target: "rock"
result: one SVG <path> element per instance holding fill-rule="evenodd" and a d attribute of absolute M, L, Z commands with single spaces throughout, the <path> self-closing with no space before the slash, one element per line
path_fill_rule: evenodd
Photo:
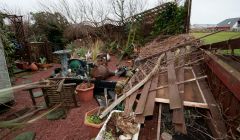
<path fill-rule="evenodd" d="M 57 109 L 51 112 L 46 116 L 48 120 L 56 120 L 60 119 L 65 118 L 66 113 L 64 109 L 60 108 L 58 109 Z"/>
<path fill-rule="evenodd" d="M 18 135 L 13 139 L 16 140 L 34 140 L 35 138 L 35 134 L 36 136 L 35 132 L 29 131 L 27 132 L 25 132 Z"/>
<path fill-rule="evenodd" d="M 161 134 L 161 139 L 164 140 L 172 140 L 172 135 L 168 134 L 170 133 L 164 132 Z"/>
<path fill-rule="evenodd" d="M 114 74 L 114 73 L 109 71 L 109 70 L 106 66 L 102 65 L 100 65 L 98 66 L 93 68 L 92 71 L 92 76 L 98 80 L 103 80 L 109 77 L 109 76 L 113 76 Z"/>

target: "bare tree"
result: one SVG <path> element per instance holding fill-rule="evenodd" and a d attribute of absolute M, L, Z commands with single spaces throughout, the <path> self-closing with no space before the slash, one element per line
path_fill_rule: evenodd
<path fill-rule="evenodd" d="M 19 8 L 16 7 L 14 8 L 9 7 L 6 3 L 1 3 L 0 6 L 0 12 L 5 14 L 12 15 L 22 15 L 23 13 L 23 11 Z"/>
<path fill-rule="evenodd" d="M 143 11 L 146 7 L 147 3 L 146 5 L 147 1 L 145 0 L 112 0 L 112 1 L 111 5 L 112 3 L 113 12 L 115 16 L 121 23 L 123 26 L 125 23 L 125 19 Z"/>
<path fill-rule="evenodd" d="M 60 13 L 66 17 L 69 21 L 73 23 L 77 23 L 79 21 L 83 20 L 83 14 L 78 10 L 83 7 L 84 6 L 79 4 L 81 3 L 76 3 L 76 1 L 72 1 L 70 4 L 68 0 L 55 1 L 43 0 L 39 0 L 40 8 L 41 11 L 44 11 L 52 13 L 56 12 Z M 80 8 L 75 8 L 79 6 Z"/>
<path fill-rule="evenodd" d="M 75 24 L 78 23 L 87 23 L 85 22 L 91 23 L 96 26 L 97 26 L 97 23 L 101 23 L 103 21 L 107 18 L 109 13 L 109 9 L 104 5 L 103 4 L 102 0 L 98 1 L 92 0 L 70 0 L 72 1 L 67 0 L 63 0 L 53 3 L 55 2 L 51 2 L 42 0 L 39 2 L 41 6 L 42 10 L 47 11 L 52 13 L 54 12 L 58 12 L 62 14 L 71 22 Z"/>

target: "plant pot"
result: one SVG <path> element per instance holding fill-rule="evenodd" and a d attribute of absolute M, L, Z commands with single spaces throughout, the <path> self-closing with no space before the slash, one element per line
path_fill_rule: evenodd
<path fill-rule="evenodd" d="M 28 67 L 33 71 L 37 71 L 38 69 L 37 65 L 34 63 L 30 63 L 32 64 Z"/>
<path fill-rule="evenodd" d="M 110 115 L 109 115 L 103 125 L 96 138 L 94 139 L 97 140 L 103 140 L 104 139 L 104 135 L 106 128 L 107 124 L 112 116 L 113 113 L 120 113 L 124 111 L 114 110 L 112 111 L 111 111 Z M 132 140 L 138 140 L 140 130 L 140 126 L 142 125 L 138 124 L 137 128 L 138 126 L 138 132 L 137 133 L 133 135 Z"/>
<path fill-rule="evenodd" d="M 102 121 L 102 122 L 98 124 L 90 123 L 87 119 L 88 116 L 93 115 L 97 113 L 99 109 L 99 107 L 96 108 L 91 110 L 85 113 L 84 124 L 87 126 L 95 128 L 99 128 L 97 129 L 101 128 L 104 123 L 104 121 Z"/>
<path fill-rule="evenodd" d="M 52 67 L 52 65 L 50 64 L 45 64 L 37 63 L 37 66 L 40 68 L 44 68 L 42 69 Z"/>
<path fill-rule="evenodd" d="M 92 85 L 88 88 L 82 88 L 81 85 L 81 84 L 77 86 L 76 89 L 76 93 L 79 98 L 80 101 L 91 101 L 93 98 L 93 94 L 94 84 L 90 84 Z"/>
<path fill-rule="evenodd" d="M 27 62 L 20 62 L 16 61 L 15 63 L 16 63 L 17 68 L 25 70 L 29 69 L 29 66 Z"/>

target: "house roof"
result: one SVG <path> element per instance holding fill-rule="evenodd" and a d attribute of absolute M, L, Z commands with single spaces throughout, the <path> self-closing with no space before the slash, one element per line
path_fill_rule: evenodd
<path fill-rule="evenodd" d="M 232 18 L 226 19 L 223 21 L 217 24 L 217 27 L 233 27 L 236 22 L 240 21 L 240 17 L 236 18 Z"/>

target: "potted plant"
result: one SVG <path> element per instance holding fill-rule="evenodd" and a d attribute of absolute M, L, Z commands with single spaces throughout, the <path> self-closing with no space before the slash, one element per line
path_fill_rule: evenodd
<path fill-rule="evenodd" d="M 93 99 L 93 96 L 94 84 L 90 82 L 90 69 L 88 63 L 86 67 L 86 69 L 85 76 L 87 80 L 87 82 L 84 82 L 80 84 L 76 87 L 76 93 L 78 96 L 80 101 L 89 101 Z"/>
<path fill-rule="evenodd" d="M 37 65 L 40 69 L 41 68 L 45 69 L 52 66 L 51 64 L 47 64 L 46 61 L 47 59 L 45 57 L 41 57 L 39 58 L 40 62 L 41 63 L 37 63 Z"/>
<path fill-rule="evenodd" d="M 101 107 L 96 107 L 98 108 L 95 108 L 87 112 L 86 111 L 84 123 L 87 127 L 88 126 L 96 128 L 101 128 L 104 123 L 104 120 L 103 120 L 99 118 L 99 114 L 101 109 Z"/>
<path fill-rule="evenodd" d="M 95 140 L 116 140 L 116 139 L 123 140 L 137 140 L 139 135 L 140 129 L 140 124 L 136 122 L 135 121 L 135 116 L 133 115 L 129 116 L 125 116 L 123 112 L 118 110 L 113 110 L 106 119 L 106 120 L 104 123 Z"/>

